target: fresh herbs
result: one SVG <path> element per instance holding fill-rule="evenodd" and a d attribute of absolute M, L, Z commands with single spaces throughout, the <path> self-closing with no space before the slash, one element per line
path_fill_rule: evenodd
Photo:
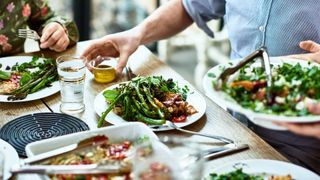
<path fill-rule="evenodd" d="M 185 102 L 189 90 L 187 86 L 183 88 L 179 88 L 176 82 L 171 79 L 165 80 L 160 76 L 141 77 L 139 76 L 126 83 L 120 84 L 117 88 L 104 91 L 103 95 L 109 104 L 108 108 L 102 114 L 98 122 L 98 127 L 101 127 L 107 114 L 112 110 L 126 121 L 141 121 L 147 124 L 160 125 L 165 123 L 166 119 L 170 120 L 174 117 L 178 117 L 183 116 L 185 119 L 188 114 L 187 109 L 194 108 Z M 173 108 L 178 100 L 179 100 L 181 107 L 179 105 L 179 112 L 175 113 L 175 109 Z"/>
<path fill-rule="evenodd" d="M 266 76 L 262 67 L 258 67 L 246 66 L 241 69 L 238 76 L 231 83 L 223 85 L 222 90 L 229 95 L 245 108 L 251 109 L 256 112 L 270 113 L 275 114 L 280 114 L 288 116 L 302 116 L 312 114 L 307 108 L 308 103 L 320 103 L 320 93 L 320 67 L 315 65 L 306 67 L 303 67 L 298 63 L 294 65 L 288 63 L 284 63 L 281 65 L 273 66 L 272 70 L 273 80 L 273 85 L 271 89 L 272 95 L 272 103 L 266 101 Z"/>
<path fill-rule="evenodd" d="M 215 173 L 211 173 L 208 178 L 205 179 L 207 180 L 264 180 L 263 176 L 253 175 L 248 174 L 243 172 L 244 171 L 240 168 L 225 174 L 221 174 L 219 175 Z"/>

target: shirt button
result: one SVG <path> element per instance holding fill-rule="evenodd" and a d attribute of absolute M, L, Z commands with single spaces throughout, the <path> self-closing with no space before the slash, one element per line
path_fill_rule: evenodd
<path fill-rule="evenodd" d="M 265 31 L 265 27 L 264 26 L 260 26 L 259 29 L 262 33 L 263 32 Z"/>

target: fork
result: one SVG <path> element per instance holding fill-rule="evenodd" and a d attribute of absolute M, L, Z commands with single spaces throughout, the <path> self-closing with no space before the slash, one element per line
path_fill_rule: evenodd
<path fill-rule="evenodd" d="M 36 40 L 38 40 L 36 41 L 40 40 L 40 36 L 39 35 L 35 30 L 27 29 L 18 29 L 18 37 L 22 38 L 26 38 Z"/>
<path fill-rule="evenodd" d="M 266 47 L 261 47 L 251 54 L 246 57 L 236 65 L 232 67 L 226 68 L 220 75 L 217 79 L 217 82 L 214 87 L 215 87 L 216 90 L 220 90 L 222 88 L 222 84 L 225 84 L 227 81 L 230 75 L 234 74 L 236 72 L 241 68 L 250 62 L 254 61 L 256 58 L 261 57 L 262 61 L 261 62 L 263 67 L 265 71 L 267 82 L 267 89 L 266 93 L 268 102 L 271 102 L 272 100 L 271 94 L 272 80 L 271 67 L 268 53 Z"/>
<path fill-rule="evenodd" d="M 227 138 L 220 136 L 197 132 L 184 129 L 183 129 L 179 127 L 174 123 L 170 121 L 167 120 L 165 124 L 160 126 L 158 125 L 150 125 L 149 127 L 153 129 L 161 128 L 161 127 L 165 126 L 170 127 L 179 131 L 191 134 L 205 137 L 215 139 L 217 140 L 228 144 L 229 143 L 234 143 L 234 141 L 228 138 Z"/>

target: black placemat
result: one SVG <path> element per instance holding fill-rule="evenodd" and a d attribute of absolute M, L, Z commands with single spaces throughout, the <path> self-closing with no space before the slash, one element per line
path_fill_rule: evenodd
<path fill-rule="evenodd" d="M 0 138 L 4 140 L 10 144 L 15 148 L 18 153 L 20 157 L 26 157 L 25 146 L 29 143 L 44 139 L 46 139 L 59 136 L 73 133 L 82 131 L 89 130 L 89 128 L 87 124 L 81 120 L 75 117 L 66 114 L 56 113 L 36 113 L 23 116 L 15 119 L 4 125 L 0 130 Z"/>

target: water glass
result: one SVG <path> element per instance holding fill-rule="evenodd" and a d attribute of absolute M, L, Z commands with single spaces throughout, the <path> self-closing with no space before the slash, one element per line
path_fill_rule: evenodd
<path fill-rule="evenodd" d="M 161 142 L 156 140 L 152 142 L 152 145 L 148 144 L 143 144 L 136 147 L 134 159 L 133 164 L 133 175 L 134 179 L 147 180 L 155 180 L 159 179 L 164 180 L 197 180 L 202 178 L 202 172 L 204 161 L 201 152 L 196 144 L 188 143 L 180 141 L 180 138 L 178 143 L 174 142 L 174 143 L 171 142 L 165 145 Z M 152 151 L 149 151 L 150 147 L 152 147 Z"/>
<path fill-rule="evenodd" d="M 84 62 L 84 59 L 74 56 L 69 55 L 65 55 L 57 58 L 56 63 L 57 61 L 57 66 L 58 70 L 60 86 L 61 90 L 60 89 L 61 95 L 61 100 L 60 111 L 67 114 L 75 114 L 84 111 L 85 107 L 83 99 L 84 95 L 84 90 L 85 74 L 86 70 Z"/>

